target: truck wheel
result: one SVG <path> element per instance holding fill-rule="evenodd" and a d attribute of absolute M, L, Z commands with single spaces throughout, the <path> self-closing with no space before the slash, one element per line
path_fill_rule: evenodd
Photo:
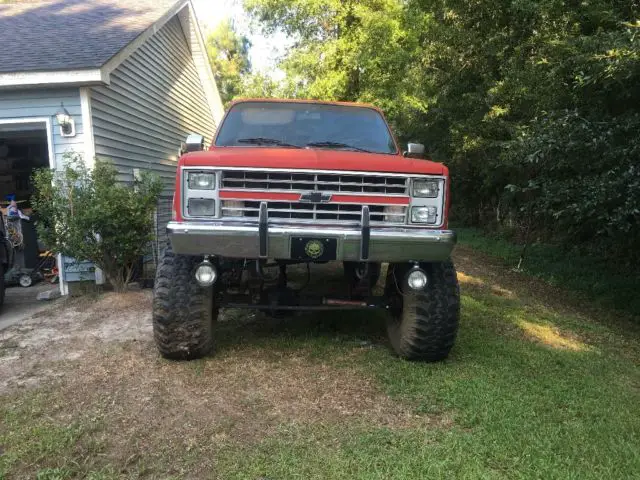
<path fill-rule="evenodd" d="M 157 270 L 154 288 L 153 309 L 153 322 L 154 338 L 158 349 L 163 357 L 175 360 L 189 360 L 203 357 L 211 353 L 214 347 L 213 336 L 213 327 L 219 311 L 214 304 L 213 287 L 203 288 L 198 285 L 194 276 L 194 269 L 199 262 L 197 257 L 174 254 L 170 246 L 167 246 L 160 260 Z"/>
<path fill-rule="evenodd" d="M 420 265 L 428 274 L 428 283 L 422 291 L 416 292 L 403 285 L 404 277 L 408 270 L 406 266 L 390 266 L 387 276 L 386 293 L 392 303 L 391 314 L 387 324 L 388 335 L 393 349 L 399 356 L 409 360 L 419 360 L 431 362 L 445 360 L 454 344 L 458 328 L 460 309 L 459 287 L 455 267 L 451 261 L 444 262 L 426 263 Z M 403 294 L 397 291 L 402 288 Z"/>
<path fill-rule="evenodd" d="M 33 277 L 29 274 L 22 274 L 19 278 L 18 282 L 22 287 L 27 288 L 33 285 Z"/>

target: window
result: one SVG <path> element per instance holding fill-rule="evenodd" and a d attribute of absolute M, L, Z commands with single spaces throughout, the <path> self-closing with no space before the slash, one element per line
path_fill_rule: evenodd
<path fill-rule="evenodd" d="M 296 147 L 363 150 L 376 153 L 393 154 L 397 153 L 397 149 L 386 122 L 379 112 L 371 108 L 334 105 L 327 104 L 272 102 L 243 102 L 233 106 L 220 128 L 215 143 L 218 147 L 278 146 L 278 142 L 284 146 Z"/>

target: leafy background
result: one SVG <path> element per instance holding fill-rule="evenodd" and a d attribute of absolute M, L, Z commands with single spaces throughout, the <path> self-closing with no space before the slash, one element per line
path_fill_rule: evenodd
<path fill-rule="evenodd" d="M 219 72 L 226 72 L 222 90 L 227 102 L 236 97 L 289 97 L 371 102 L 383 108 L 402 142 L 411 140 L 425 143 L 431 158 L 449 165 L 453 181 L 453 220 L 462 225 L 481 227 L 521 243 L 549 242 L 568 250 L 586 251 L 601 258 L 627 263 L 633 273 L 640 262 L 640 76 L 640 8 L 637 0 L 501 0 L 493 1 L 471 0 L 245 0 L 244 7 L 264 33 L 283 31 L 296 41 L 277 66 L 287 74 L 282 82 L 250 69 L 247 41 L 228 24 L 209 37 L 210 54 Z"/>

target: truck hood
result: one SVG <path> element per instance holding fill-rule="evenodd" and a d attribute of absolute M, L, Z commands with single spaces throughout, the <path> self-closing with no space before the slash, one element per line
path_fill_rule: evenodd
<path fill-rule="evenodd" d="M 212 149 L 208 151 L 190 153 L 183 156 L 180 161 L 181 166 L 210 167 L 233 167 L 295 169 L 380 172 L 418 174 L 445 175 L 449 172 L 444 165 L 427 160 L 406 158 L 402 156 L 338 150 L 318 149 L 257 148 L 253 147 L 222 147 Z"/>

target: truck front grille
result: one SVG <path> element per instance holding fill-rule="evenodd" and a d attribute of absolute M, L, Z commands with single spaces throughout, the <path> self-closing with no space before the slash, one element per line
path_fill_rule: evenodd
<path fill-rule="evenodd" d="M 251 171 L 234 171 L 228 170 L 222 172 L 221 189 L 243 189 L 277 191 L 284 191 L 288 192 L 295 191 L 306 192 L 311 190 L 333 193 L 357 193 L 395 195 L 408 195 L 408 178 L 399 176 L 379 175 L 366 175 L 353 173 L 318 173 Z"/>
<path fill-rule="evenodd" d="M 267 205 L 269 218 L 301 220 L 330 221 L 359 222 L 362 214 L 362 205 L 356 204 L 320 204 L 277 202 L 268 201 Z M 386 207 L 378 205 L 369 205 L 370 213 L 370 219 L 372 223 L 405 223 L 407 211 L 407 206 L 394 206 Z M 242 202 L 232 201 L 222 201 L 222 217 L 240 217 L 257 219 L 259 215 L 260 201 L 246 201 Z"/>
<path fill-rule="evenodd" d="M 371 224 L 403 224 L 407 221 L 409 198 L 409 178 L 404 176 L 387 174 L 369 174 L 346 172 L 329 172 L 230 170 L 223 170 L 221 174 L 220 189 L 225 195 L 221 200 L 221 217 L 226 218 L 237 218 L 258 219 L 260 203 L 266 200 L 269 219 L 284 219 L 302 222 L 350 223 L 357 224 L 361 221 L 363 205 L 369 206 Z M 313 194 L 323 193 L 322 200 L 313 201 L 308 198 Z M 239 196 L 234 200 L 234 193 Z"/>

